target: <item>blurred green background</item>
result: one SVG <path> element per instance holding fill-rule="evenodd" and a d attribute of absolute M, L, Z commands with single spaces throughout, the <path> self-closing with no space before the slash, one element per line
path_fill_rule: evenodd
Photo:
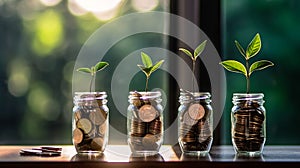
<path fill-rule="evenodd" d="M 80 49 L 88 38 L 100 27 L 115 18 L 133 12 L 145 12 L 153 10 L 160 11 L 168 11 L 168 1 L 150 0 L 94 0 L 90 1 L 82 0 L 0 0 L 0 107 L 0 144 L 71 144 L 71 121 L 73 104 L 72 99 L 72 78 L 75 61 Z M 104 59 L 111 65 L 97 77 L 96 90 L 108 90 L 113 70 L 124 56 L 138 49 L 154 46 L 163 48 L 167 48 L 166 36 L 155 34 L 138 35 L 138 34 L 120 41 L 108 51 Z M 110 93 L 108 92 L 110 112 L 110 121 L 118 130 L 126 135 L 126 118 L 118 113 L 113 104 Z M 144 76 L 141 72 L 136 75 L 135 81 L 130 88 L 144 89 Z M 165 84 L 161 82 L 154 87 L 163 88 Z M 160 78 L 167 73 L 162 73 L 151 78 Z M 121 24 L 111 32 L 122 28 Z M 102 78 L 109 82 L 100 83 Z M 154 82 L 149 82 L 150 88 Z M 148 23 L 153 22 L 148 19 Z"/>
<path fill-rule="evenodd" d="M 0 144 L 71 144 L 71 113 L 73 105 L 72 100 L 72 75 L 75 61 L 80 48 L 92 33 L 102 25 L 119 16 L 134 12 L 145 12 L 153 10 L 160 11 L 169 11 L 168 0 L 108 0 L 100 9 L 94 4 L 90 5 L 83 0 L 0 0 L 0 116 Z M 234 40 L 238 40 L 245 48 L 257 31 L 261 34 L 262 42 L 262 49 L 259 55 L 253 58 L 254 60 L 267 59 L 275 63 L 274 67 L 253 74 L 251 78 L 251 92 L 263 92 L 265 96 L 265 106 L 267 110 L 267 144 L 300 144 L 300 137 L 298 130 L 300 123 L 300 114 L 297 109 L 299 91 L 298 87 L 299 81 L 298 75 L 300 58 L 297 54 L 300 42 L 300 1 L 296 0 L 222 0 L 221 10 L 222 50 L 221 56 L 225 59 L 236 59 L 243 61 L 234 44 Z M 145 47 L 157 47 L 168 48 L 165 35 L 151 34 L 137 35 L 124 39 L 114 46 L 107 54 L 114 57 L 103 57 L 112 64 L 109 68 L 113 69 L 123 57 L 135 50 Z M 246 81 L 241 74 L 226 73 L 227 77 L 227 95 L 226 106 L 224 110 L 222 132 L 222 144 L 231 144 L 230 135 L 230 110 L 232 106 L 231 100 L 233 92 L 246 92 Z M 109 104 L 112 112 L 111 121 L 114 125 L 119 125 L 118 129 L 125 134 L 126 118 L 113 114 L 115 110 L 112 104 Z M 130 89 L 137 88 L 144 89 L 144 77 L 143 73 L 138 73 L 132 83 Z M 150 85 L 160 88 L 168 87 L 167 82 L 154 83 Z M 166 72 L 160 72 L 161 76 L 155 73 L 152 80 L 159 80 L 166 76 Z M 99 78 L 105 78 L 111 75 L 109 69 L 102 72 Z M 103 86 L 104 90 L 110 86 L 108 84 Z"/>

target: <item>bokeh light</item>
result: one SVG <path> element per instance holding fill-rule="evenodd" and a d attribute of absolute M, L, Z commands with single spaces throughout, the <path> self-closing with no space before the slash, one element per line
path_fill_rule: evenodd
<path fill-rule="evenodd" d="M 77 4 L 75 0 L 69 0 L 68 3 L 68 8 L 71 13 L 76 16 L 80 16 L 85 14 L 89 12 L 88 11 L 82 8 L 82 7 Z"/>
<path fill-rule="evenodd" d="M 159 1 L 157 0 L 132 0 L 132 5 L 134 9 L 141 12 L 145 12 L 150 11 L 157 7 L 159 3 Z"/>
<path fill-rule="evenodd" d="M 60 110 L 58 102 L 56 102 L 56 99 L 54 99 L 50 89 L 47 85 L 42 82 L 36 82 L 32 87 L 28 95 L 28 104 L 30 108 L 31 111 L 38 115 L 42 118 L 49 121 L 53 121 L 56 120 L 60 113 Z"/>
<path fill-rule="evenodd" d="M 30 67 L 29 67 L 24 59 L 17 58 L 10 62 L 9 66 L 8 67 L 8 77 L 9 75 L 8 82 L 8 89 L 10 93 L 11 94 L 16 97 L 19 97 L 24 95 L 28 90 L 31 73 Z"/>
<path fill-rule="evenodd" d="M 38 56 L 47 56 L 47 54 L 51 53 L 55 48 L 59 47 L 63 39 L 64 34 L 63 29 L 63 22 L 60 15 L 56 12 L 51 10 L 48 10 L 43 13 L 39 15 L 36 19 L 33 27 L 29 27 L 29 29 L 34 29 L 34 35 L 32 43 L 32 50 L 36 52 Z"/>
<path fill-rule="evenodd" d="M 79 6 L 80 6 L 88 11 L 95 12 L 101 12 L 108 11 L 115 8 L 116 7 L 120 4 L 122 0 L 75 0 Z"/>
<path fill-rule="evenodd" d="M 40 0 L 40 2 L 46 6 L 54 6 L 61 2 L 61 0 Z"/>

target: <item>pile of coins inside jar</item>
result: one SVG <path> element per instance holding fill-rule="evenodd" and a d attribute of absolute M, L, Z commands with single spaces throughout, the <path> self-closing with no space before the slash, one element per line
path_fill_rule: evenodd
<path fill-rule="evenodd" d="M 158 149 L 159 145 L 158 140 L 159 142 L 162 138 L 162 129 L 163 127 L 160 114 L 156 107 L 156 102 L 154 101 L 149 101 L 149 99 L 141 99 L 142 95 L 137 92 L 134 92 L 132 96 L 133 98 L 132 103 L 134 107 L 131 112 L 132 112 L 132 114 L 129 137 L 129 143 L 131 147 L 133 152 L 136 151 L 141 151 L 145 150 L 154 151 Z"/>
<path fill-rule="evenodd" d="M 233 115 L 235 122 L 233 126 L 233 140 L 236 147 L 238 151 L 260 151 L 261 147 L 263 146 L 265 137 L 263 135 L 263 124 L 265 118 L 264 113 L 257 108 L 255 107 L 259 106 L 253 102 L 250 106 L 245 103 L 244 107 L 240 109 L 237 110 Z"/>
<path fill-rule="evenodd" d="M 108 124 L 107 109 L 103 108 L 102 104 L 102 100 L 93 99 L 89 99 L 83 100 L 85 99 L 84 94 L 82 97 L 83 101 L 78 103 L 78 107 L 75 111 L 73 115 L 74 115 L 73 135 L 73 142 L 77 151 L 80 152 L 89 152 L 93 151 L 97 152 L 102 152 L 105 147 L 105 137 L 107 137 L 107 128 Z M 97 95 L 100 96 L 102 95 Z"/>
<path fill-rule="evenodd" d="M 179 137 L 179 141 L 184 152 L 185 151 L 206 151 L 209 147 L 211 145 L 212 139 L 212 133 L 210 127 L 210 122 L 209 118 L 211 111 L 212 110 L 206 109 L 199 103 L 189 104 L 188 108 L 185 108 L 180 117 Z"/>

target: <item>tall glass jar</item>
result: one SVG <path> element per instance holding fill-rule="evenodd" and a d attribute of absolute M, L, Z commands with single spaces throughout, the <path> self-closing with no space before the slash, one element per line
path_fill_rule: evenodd
<path fill-rule="evenodd" d="M 128 143 L 132 152 L 132 153 L 140 155 L 154 155 L 158 153 L 161 146 L 163 142 L 163 108 L 161 104 L 162 99 L 161 98 L 161 94 L 159 91 L 153 92 L 138 92 L 130 92 L 129 98 L 129 102 L 127 120 L 127 129 Z"/>
<path fill-rule="evenodd" d="M 104 151 L 108 141 L 109 129 L 108 131 L 109 125 L 108 126 L 109 118 L 109 110 L 107 106 L 107 96 L 106 92 L 76 92 L 74 98 L 74 102 L 72 122 L 72 135 L 73 143 L 76 149 L 77 153 L 101 153 Z"/>
<path fill-rule="evenodd" d="M 192 92 L 181 90 L 179 99 L 180 105 L 178 109 L 179 114 L 178 119 L 179 117 L 178 128 L 178 141 L 180 145 L 182 152 L 189 154 L 205 154 L 209 152 L 212 144 L 213 138 L 213 111 L 211 105 L 211 97 L 210 93 L 206 92 Z"/>
<path fill-rule="evenodd" d="M 239 154 L 254 155 L 261 155 L 266 139 L 266 114 L 265 109 L 263 105 L 264 101 L 263 99 L 264 95 L 262 93 L 250 94 L 246 94 L 235 93 L 233 96 L 233 102 L 234 106 L 233 106 L 231 115 L 232 129 L 232 142 L 234 146 L 235 151 Z"/>

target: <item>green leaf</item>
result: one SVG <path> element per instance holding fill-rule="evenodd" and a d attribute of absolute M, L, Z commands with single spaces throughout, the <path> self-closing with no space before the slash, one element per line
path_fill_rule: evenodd
<path fill-rule="evenodd" d="M 246 51 L 246 58 L 247 60 L 254 56 L 260 51 L 261 47 L 261 41 L 259 33 L 258 32 L 249 44 Z"/>
<path fill-rule="evenodd" d="M 142 52 L 141 51 L 141 55 L 142 61 L 145 67 L 148 68 L 152 67 L 152 60 L 151 59 L 146 53 Z"/>
<path fill-rule="evenodd" d="M 199 55 L 200 57 L 200 54 L 204 51 L 207 41 L 208 40 L 203 41 L 194 51 L 194 55 L 195 61 Z"/>
<path fill-rule="evenodd" d="M 152 67 L 151 68 L 150 74 L 157 70 L 164 62 L 164 60 L 161 60 L 158 62 Z"/>
<path fill-rule="evenodd" d="M 270 61 L 266 60 L 259 60 L 261 61 L 254 62 L 250 67 L 249 75 L 251 75 L 251 73 L 255 71 L 264 69 L 270 66 L 271 66 L 275 65 Z"/>
<path fill-rule="evenodd" d="M 150 76 L 151 72 L 151 67 L 148 68 L 143 66 L 144 65 L 137 65 L 142 71 L 146 76 Z"/>
<path fill-rule="evenodd" d="M 95 66 L 95 71 L 97 72 L 102 70 L 108 66 L 109 64 L 106 62 L 98 62 Z"/>
<path fill-rule="evenodd" d="M 85 73 L 92 73 L 91 69 L 87 68 L 78 68 L 77 71 Z"/>
<path fill-rule="evenodd" d="M 238 73 L 242 73 L 243 74 L 247 77 L 247 71 L 244 65 L 241 63 L 237 61 L 233 60 L 228 60 L 224 61 L 220 63 L 223 67 L 229 71 Z"/>
<path fill-rule="evenodd" d="M 237 40 L 235 40 L 235 44 L 241 54 L 246 58 L 246 54 L 244 49 L 243 48 Z"/>
<path fill-rule="evenodd" d="M 192 53 L 186 49 L 183 48 L 179 48 L 179 51 L 181 51 L 185 53 L 185 54 L 189 56 L 193 59 L 194 59 Z"/>

